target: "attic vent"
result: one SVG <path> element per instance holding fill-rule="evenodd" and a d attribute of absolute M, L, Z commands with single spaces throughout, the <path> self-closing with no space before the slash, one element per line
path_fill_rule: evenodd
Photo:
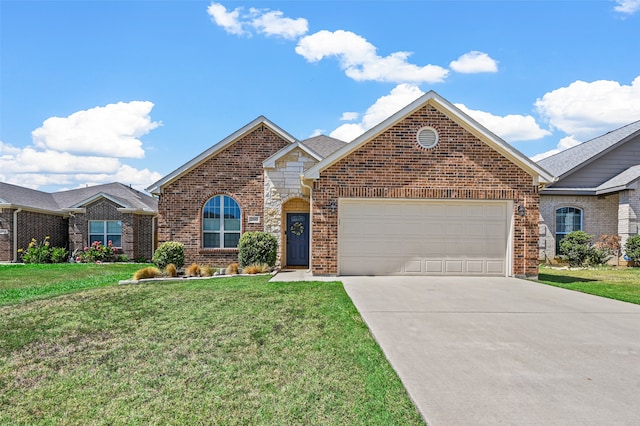
<path fill-rule="evenodd" d="M 418 131 L 417 136 L 417 141 L 419 145 L 425 148 L 431 148 L 435 146 L 438 141 L 438 133 L 434 128 L 430 127 L 423 127 Z"/>

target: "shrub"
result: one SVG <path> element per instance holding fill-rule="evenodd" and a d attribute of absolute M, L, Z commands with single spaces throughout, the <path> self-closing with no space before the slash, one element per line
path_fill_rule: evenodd
<path fill-rule="evenodd" d="M 239 262 L 240 266 L 243 267 L 254 264 L 260 264 L 265 263 L 271 267 L 275 265 L 278 245 L 277 239 L 271 234 L 263 232 L 246 232 L 241 237 L 238 244 Z"/>
<path fill-rule="evenodd" d="M 46 236 L 40 243 L 33 237 L 27 249 L 19 249 L 17 252 L 21 254 L 23 263 L 41 264 L 46 263 L 63 263 L 67 261 L 68 256 L 68 252 L 65 248 L 57 247 L 51 247 L 50 242 L 50 237 Z"/>
<path fill-rule="evenodd" d="M 116 247 L 114 247 L 112 241 L 108 241 L 107 246 L 103 245 L 101 241 L 94 241 L 89 247 L 85 247 L 83 252 L 75 259 L 79 262 L 87 263 L 108 262 L 115 262 L 118 256 Z"/>
<path fill-rule="evenodd" d="M 202 266 L 200 272 L 201 276 L 205 277 L 209 277 L 214 275 L 214 269 L 210 266 Z"/>
<path fill-rule="evenodd" d="M 169 277 L 177 277 L 177 269 L 175 265 L 171 263 L 165 267 L 165 275 Z"/>
<path fill-rule="evenodd" d="M 172 262 L 178 269 L 184 265 L 184 246 L 182 243 L 174 241 L 168 241 L 161 244 L 154 253 L 153 258 L 153 262 L 158 268 L 163 269 Z"/>
<path fill-rule="evenodd" d="M 640 235 L 635 235 L 628 238 L 625 244 L 625 253 L 627 257 L 635 263 L 640 261 Z"/>
<path fill-rule="evenodd" d="M 597 266 L 603 265 L 607 263 L 609 259 L 613 258 L 613 252 L 608 246 L 595 244 L 591 249 L 588 258 L 588 262 L 590 265 Z"/>
<path fill-rule="evenodd" d="M 117 256 L 116 261 L 117 262 L 129 262 L 130 259 L 125 254 L 121 254 Z"/>
<path fill-rule="evenodd" d="M 588 260 L 593 250 L 590 241 L 593 236 L 587 234 L 583 231 L 574 231 L 567 234 L 560 242 L 560 250 L 561 258 L 567 261 L 572 266 L 581 266 Z"/>
<path fill-rule="evenodd" d="M 228 265 L 225 271 L 225 274 L 228 275 L 233 275 L 238 274 L 239 268 L 239 267 L 238 263 L 230 263 L 232 264 Z"/>
<path fill-rule="evenodd" d="M 161 277 L 162 273 L 158 268 L 154 267 L 147 267 L 142 269 L 135 272 L 133 276 L 133 280 L 137 280 L 153 278 Z"/>
<path fill-rule="evenodd" d="M 200 271 L 201 273 L 200 267 L 197 263 L 193 263 L 188 267 L 187 267 L 185 271 L 185 275 L 191 277 L 196 277 L 200 276 Z"/>
<path fill-rule="evenodd" d="M 249 265 L 244 268 L 243 269 L 243 273 L 246 274 L 254 274 L 265 273 L 270 272 L 271 269 L 269 265 L 265 263 L 261 263 L 263 264 L 255 264 Z"/>

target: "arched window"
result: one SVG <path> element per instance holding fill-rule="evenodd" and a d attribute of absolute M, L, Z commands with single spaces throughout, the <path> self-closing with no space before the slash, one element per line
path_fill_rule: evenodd
<path fill-rule="evenodd" d="M 208 200 L 203 209 L 203 239 L 203 248 L 237 248 L 238 242 L 240 238 L 241 224 L 241 210 L 237 202 L 231 197 L 224 195 L 218 195 Z"/>
<path fill-rule="evenodd" d="M 563 207 L 556 210 L 556 254 L 560 254 L 560 242 L 569 232 L 582 230 L 583 220 L 583 212 L 581 209 L 573 207 Z"/>

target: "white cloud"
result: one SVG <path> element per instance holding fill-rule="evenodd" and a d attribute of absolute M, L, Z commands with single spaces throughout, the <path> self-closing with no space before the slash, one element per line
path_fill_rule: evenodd
<path fill-rule="evenodd" d="M 228 33 L 236 35 L 240 35 L 247 34 L 243 28 L 243 23 L 239 19 L 241 9 L 237 8 L 233 11 L 227 13 L 227 9 L 222 5 L 217 3 L 211 3 L 206 12 L 211 16 L 213 22 L 224 29 Z"/>
<path fill-rule="evenodd" d="M 640 75 L 633 80 L 632 85 L 622 85 L 615 81 L 601 80 L 592 82 L 576 81 L 565 87 L 560 88 L 547 93 L 541 98 L 536 100 L 535 105 L 539 114 L 550 122 L 551 126 L 581 140 L 587 140 L 600 135 L 615 128 L 640 119 Z"/>
<path fill-rule="evenodd" d="M 308 21 L 303 18 L 292 19 L 283 16 L 283 12 L 264 9 L 250 8 L 246 13 L 242 7 L 237 8 L 232 11 L 228 11 L 224 6 L 218 3 L 211 3 L 207 10 L 213 22 L 224 29 L 228 33 L 236 35 L 244 35 L 251 36 L 254 31 L 270 36 L 276 36 L 292 40 L 304 35 L 308 30 Z"/>
<path fill-rule="evenodd" d="M 424 94 L 418 86 L 410 84 L 400 84 L 393 89 L 389 94 L 381 97 L 372 105 L 371 105 L 363 115 L 360 123 L 350 123 L 342 125 L 330 133 L 330 136 L 345 141 L 351 141 L 366 131 L 383 121 L 415 100 Z"/>
<path fill-rule="evenodd" d="M 556 154 L 567 149 L 577 145 L 581 143 L 571 136 L 567 136 L 569 137 L 562 138 L 555 149 L 550 150 L 536 155 L 530 158 L 532 161 L 536 162 Z"/>
<path fill-rule="evenodd" d="M 370 43 L 364 38 L 350 31 L 338 30 L 334 32 L 322 30 L 318 32 L 300 39 L 295 51 L 309 62 L 317 62 L 328 57 L 337 57 L 341 67 L 347 76 L 357 81 L 369 81 L 417 83 L 435 83 L 444 81 L 448 74 L 448 70 L 439 66 L 433 65 L 419 66 L 409 63 L 407 60 L 411 53 L 407 52 L 395 52 L 386 57 L 381 57 L 377 55 L 375 46 Z"/>
<path fill-rule="evenodd" d="M 141 190 L 162 177 L 159 173 L 146 169 L 139 170 L 121 162 L 119 158 L 144 157 L 142 143 L 138 138 L 156 128 L 161 123 L 151 121 L 149 114 L 154 104 L 150 102 L 135 101 L 127 103 L 121 102 L 74 113 L 65 118 L 53 117 L 44 121 L 43 126 L 32 131 L 34 145 L 20 148 L 0 141 L 0 180 L 36 189 L 42 186 L 53 187 L 58 189 L 119 181 L 133 186 Z"/>
<path fill-rule="evenodd" d="M 540 128 L 533 116 L 515 115 L 497 116 L 487 112 L 476 110 L 472 110 L 461 104 L 454 105 L 477 121 L 482 125 L 506 141 L 510 142 L 540 139 L 551 134 L 550 131 Z"/>
<path fill-rule="evenodd" d="M 616 0 L 617 6 L 613 9 L 618 12 L 631 15 L 640 10 L 640 0 Z"/>
<path fill-rule="evenodd" d="M 66 152 L 118 157 L 140 158 L 144 157 L 142 143 L 138 138 L 158 127 L 161 123 L 151 121 L 149 114 L 155 104 L 147 101 L 134 101 L 127 103 L 121 102 L 74 113 L 65 118 L 53 117 L 46 119 L 42 126 L 32 132 L 34 145 L 39 148 Z"/>
<path fill-rule="evenodd" d="M 497 61 L 493 59 L 486 53 L 478 51 L 471 51 L 461 56 L 456 60 L 452 61 L 449 66 L 454 71 L 460 73 L 484 73 L 486 72 L 493 73 L 498 72 Z"/>
<path fill-rule="evenodd" d="M 344 112 L 340 118 L 341 121 L 351 121 L 355 120 L 359 117 L 359 113 L 355 112 Z"/>
<path fill-rule="evenodd" d="M 252 26 L 262 33 L 268 36 L 278 36 L 286 39 L 293 40 L 307 33 L 308 29 L 308 23 L 306 19 L 302 18 L 294 19 L 283 17 L 283 12 L 279 11 L 269 11 L 260 15 L 261 12 L 256 9 L 251 9 L 259 14 L 259 16 L 251 21 Z"/>

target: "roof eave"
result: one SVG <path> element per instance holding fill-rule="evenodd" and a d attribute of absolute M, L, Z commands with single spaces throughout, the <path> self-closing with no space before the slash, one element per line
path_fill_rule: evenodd
<path fill-rule="evenodd" d="M 217 154 L 232 144 L 240 138 L 251 131 L 259 125 L 264 124 L 281 137 L 291 143 L 295 143 L 297 139 L 263 116 L 259 116 L 248 124 L 237 130 L 191 160 L 161 179 L 144 189 L 152 194 L 159 195 L 162 187 L 167 184 L 171 183 L 209 158 Z"/>

